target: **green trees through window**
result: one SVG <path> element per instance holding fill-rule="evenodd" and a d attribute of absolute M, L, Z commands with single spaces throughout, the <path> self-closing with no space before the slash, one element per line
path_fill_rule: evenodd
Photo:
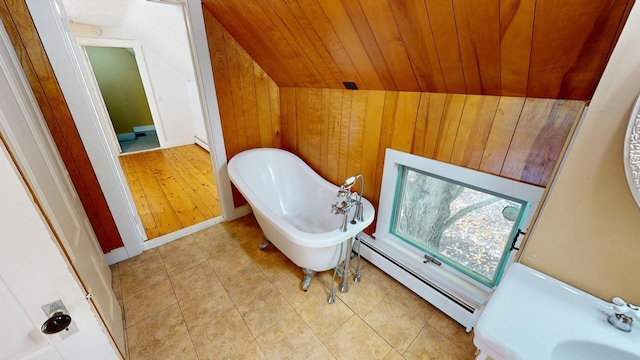
<path fill-rule="evenodd" d="M 397 184 L 396 197 L 390 232 L 406 242 L 488 286 L 492 287 L 497 283 L 509 252 L 511 241 L 519 227 L 526 208 L 526 202 L 484 191 L 407 167 L 402 167 Z"/>

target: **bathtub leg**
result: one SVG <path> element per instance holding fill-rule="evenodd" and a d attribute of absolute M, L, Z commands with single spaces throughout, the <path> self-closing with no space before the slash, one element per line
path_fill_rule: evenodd
<path fill-rule="evenodd" d="M 303 268 L 304 278 L 302 282 L 302 290 L 306 292 L 307 291 L 309 286 L 312 279 L 316 273 L 316 272 L 312 270 L 307 268 Z"/>
<path fill-rule="evenodd" d="M 348 281 L 350 270 L 349 265 L 350 255 L 352 251 L 353 238 L 347 239 L 347 247 L 346 254 L 345 258 L 343 262 L 343 267 L 341 275 L 341 281 L 339 289 L 341 293 L 345 293 L 349 291 Z"/>
<path fill-rule="evenodd" d="M 335 301 L 335 291 L 331 290 L 330 295 L 328 297 L 327 301 L 329 304 L 333 304 Z"/>
<path fill-rule="evenodd" d="M 258 245 L 258 246 L 260 250 L 263 250 L 269 245 L 270 241 L 264 235 L 263 240 L 263 242 Z"/>

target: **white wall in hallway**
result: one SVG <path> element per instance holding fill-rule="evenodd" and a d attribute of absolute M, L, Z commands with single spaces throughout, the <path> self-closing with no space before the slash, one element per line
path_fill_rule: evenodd
<path fill-rule="evenodd" d="M 177 72 L 183 76 L 185 80 L 194 81 L 195 75 L 191 58 L 189 41 L 183 13 L 181 6 L 151 2 L 146 0 L 130 0 L 121 27 L 131 34 L 133 38 L 149 49 Z"/>
<path fill-rule="evenodd" d="M 194 111 L 191 107 L 192 103 L 188 91 L 188 81 L 151 51 L 143 48 L 145 55 L 156 102 L 159 112 L 162 124 L 163 135 L 166 140 L 165 147 L 171 147 L 195 143 L 194 142 L 195 127 L 192 119 Z"/>
<path fill-rule="evenodd" d="M 195 133 L 196 143 L 208 150 L 209 150 L 207 133 L 204 122 L 205 120 L 201 111 L 197 111 L 197 109 L 201 109 L 201 104 L 198 91 L 198 84 L 194 81 L 188 81 L 187 84 L 187 89 L 191 103 L 191 109 L 194 109 L 192 116 L 192 120 L 194 128 Z"/>

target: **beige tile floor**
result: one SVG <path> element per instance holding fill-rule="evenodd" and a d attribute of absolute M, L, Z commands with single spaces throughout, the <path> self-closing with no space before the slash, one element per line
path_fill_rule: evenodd
<path fill-rule="evenodd" d="M 327 304 L 331 274 L 325 271 L 314 278 L 307 293 L 300 290 L 302 272 L 272 245 L 262 252 L 257 246 L 262 240 L 262 233 L 251 214 L 236 221 L 218 225 L 151 250 L 113 266 L 113 287 L 126 315 L 127 353 L 130 360 L 197 359 L 407 359 L 474 359 L 473 335 L 465 333 L 464 328 L 365 260 L 362 265 L 362 281 L 356 284 L 350 282 L 350 292 L 338 294 L 334 304 Z"/>

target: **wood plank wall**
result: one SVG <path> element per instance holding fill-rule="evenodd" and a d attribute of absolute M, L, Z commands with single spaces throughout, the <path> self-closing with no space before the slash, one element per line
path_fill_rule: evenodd
<path fill-rule="evenodd" d="M 306 0 L 300 1 L 278 0 L 203 0 L 203 4 L 281 87 L 314 88 L 343 88 L 342 81 L 355 81 L 360 89 L 377 90 L 474 94 L 590 100 L 593 92 L 634 0 L 495 0 Z"/>
<path fill-rule="evenodd" d="M 266 147 L 280 147 L 280 138 L 279 89 L 277 85 L 222 26 L 210 12 L 203 8 L 207 37 L 212 65 L 226 152 L 229 159 L 241 151 L 253 148 Z M 246 203 L 237 190 L 233 188 L 234 204 L 238 206 Z"/>
<path fill-rule="evenodd" d="M 348 174 L 362 172 L 377 185 L 366 189 L 369 197 L 378 192 L 383 150 L 386 146 L 402 149 L 409 148 L 416 153 L 473 167 L 479 163 L 479 169 L 537 184 L 545 184 L 571 120 L 579 113 L 582 103 L 576 102 L 527 99 L 371 91 L 350 92 L 325 89 L 281 89 L 216 20 L 206 7 L 204 12 L 227 153 L 229 157 L 245 149 L 256 147 L 284 147 L 298 153 L 328 179 L 338 183 Z M 104 252 L 123 246 L 122 241 L 24 1 L 0 1 L 0 17 L 10 37 L 39 105 Z M 333 87 L 344 77 L 375 88 L 402 81 L 392 78 L 405 70 L 384 69 L 390 49 L 374 49 L 378 38 L 391 38 L 389 34 L 373 34 L 365 28 L 354 33 L 353 23 L 334 20 L 347 17 L 356 23 L 366 21 L 362 13 L 376 14 L 377 9 L 345 1 L 343 10 L 324 1 L 316 5 L 311 1 L 287 4 L 297 15 L 308 14 L 306 18 L 298 18 L 319 58 L 310 58 L 306 68 L 319 69 L 334 76 Z M 452 17 L 431 17 L 434 39 L 440 59 L 444 53 L 455 61 L 441 62 L 431 70 L 436 77 L 415 78 L 417 84 L 445 84 L 444 90 L 461 89 L 465 79 L 460 62 L 456 61 L 456 42 L 450 44 L 443 34 L 456 27 Z M 586 44 L 592 37 L 605 38 L 598 30 L 607 29 L 615 22 L 621 1 L 612 1 L 605 15 L 593 15 L 602 4 L 592 1 L 585 11 L 592 18 L 601 19 L 581 44 Z M 299 70 L 290 51 L 274 56 L 287 65 L 273 75 L 305 80 L 300 84 L 312 84 Z M 248 48 L 269 54 L 274 45 L 250 39 Z M 564 64 L 550 73 L 561 78 L 562 68 L 571 67 L 572 71 L 580 72 L 570 60 L 554 57 L 551 62 L 560 61 Z M 515 63 L 501 66 L 501 77 L 510 76 L 504 69 L 511 66 L 515 78 L 526 66 Z M 526 53 L 504 55 L 505 49 L 501 46 L 502 60 L 526 62 Z M 580 63 L 592 70 L 600 68 L 601 58 L 589 58 Z M 428 42 L 418 52 L 434 60 L 433 46 Z M 472 122 L 476 114 L 491 114 L 495 110 L 495 118 Z M 402 35 L 422 42 L 421 35 L 405 30 Z M 521 8 L 525 2 L 511 16 L 529 16 Z M 257 21 L 251 27 L 266 31 L 276 30 L 264 27 Z M 486 135 L 485 146 L 476 136 L 476 130 Z M 421 14 L 413 19 L 423 25 L 427 19 Z M 282 12 L 288 9 L 278 3 L 271 9 Z M 399 13 L 404 3 L 392 1 L 394 7 Z M 401 56 L 388 61 L 399 64 L 406 63 Z M 427 6 L 441 6 L 437 1 L 427 1 Z M 508 32 L 505 26 L 514 22 L 502 22 L 502 33 Z M 240 24 L 239 19 L 231 17 L 224 20 Z M 572 80 L 571 87 L 562 83 L 565 89 L 576 87 L 577 82 Z M 545 76 L 547 68 L 542 67 L 537 75 Z M 329 51 L 334 45 L 342 50 L 335 53 Z M 333 23 L 327 22 L 327 14 L 332 14 Z M 520 41 L 521 36 L 513 35 L 513 41 Z M 236 192 L 235 198 L 239 203 L 243 201 Z M 281 106 L 283 132 L 281 141 Z M 597 47 L 602 47 L 606 42 L 599 41 Z M 555 46 L 560 54 L 564 47 Z M 399 48 L 397 42 L 388 45 Z"/>
<path fill-rule="evenodd" d="M 377 206 L 381 183 L 385 149 L 390 148 L 541 186 L 546 186 L 572 127 L 584 108 L 584 101 L 430 93 L 297 88 L 280 88 L 282 148 L 297 154 L 326 179 L 336 184 L 342 183 L 349 176 L 362 173 L 366 181 L 365 196 Z"/>
<path fill-rule="evenodd" d="M 106 253 L 124 245 L 114 221 L 87 154 L 82 143 L 67 105 L 26 5 L 23 0 L 15 1 L 0 1 L 0 17 L 11 41 L 50 131 L 96 235 L 103 251 Z"/>
<path fill-rule="evenodd" d="M 252 81 L 241 81 L 251 77 L 251 71 L 246 69 L 244 77 L 239 72 L 236 63 L 249 63 L 249 56 L 208 10 L 204 8 L 206 26 L 227 152 L 230 158 L 239 151 L 253 147 L 280 147 L 298 154 L 320 174 L 331 182 L 338 184 L 351 175 L 362 173 L 366 179 L 365 196 L 377 204 L 380 189 L 385 149 L 392 148 L 545 187 L 572 127 L 584 108 L 584 101 L 495 96 L 364 90 L 354 91 L 334 89 L 298 88 L 282 87 L 271 92 L 256 93 Z M 271 125 L 272 142 L 251 133 Z M 264 103 L 263 110 L 257 109 L 256 103 Z M 236 206 L 244 203 L 241 198 L 237 198 Z M 279 103 L 272 101 L 279 95 Z M 271 114 L 270 122 L 265 114 Z"/>

